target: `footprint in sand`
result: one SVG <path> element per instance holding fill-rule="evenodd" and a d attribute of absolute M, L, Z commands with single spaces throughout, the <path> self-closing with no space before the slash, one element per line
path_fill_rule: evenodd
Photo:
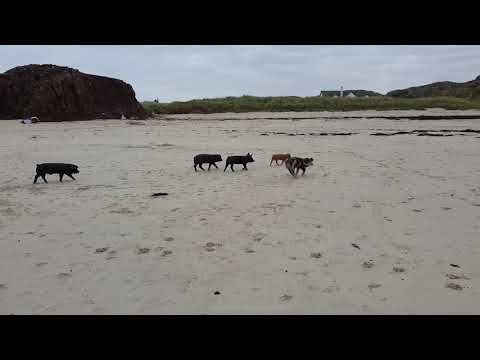
<path fill-rule="evenodd" d="M 260 233 L 256 234 L 255 234 L 253 238 L 253 241 L 259 242 L 263 239 L 265 235 Z"/>
<path fill-rule="evenodd" d="M 164 240 L 168 242 L 174 241 L 174 238 L 172 237 L 166 237 Z"/>
<path fill-rule="evenodd" d="M 73 276 L 72 275 L 71 273 L 60 273 L 56 275 L 57 279 L 61 279 L 62 280 L 67 279 Z"/>
<path fill-rule="evenodd" d="M 464 275 L 448 274 L 446 274 L 446 276 L 448 279 L 455 280 L 460 280 L 458 279 L 465 280 L 470 280 L 470 278 Z"/>
<path fill-rule="evenodd" d="M 149 253 L 148 252 L 151 250 L 148 248 L 139 248 L 137 251 L 137 255 Z"/>
<path fill-rule="evenodd" d="M 463 290 L 463 287 L 461 285 L 450 282 L 446 284 L 445 287 L 453 290 L 457 290 L 458 291 Z"/>
<path fill-rule="evenodd" d="M 310 254 L 310 257 L 316 259 L 320 259 L 322 257 L 322 253 L 318 252 L 314 252 Z"/>
<path fill-rule="evenodd" d="M 290 301 L 293 297 L 293 296 L 286 294 L 285 294 L 281 296 L 280 299 L 281 301 L 286 302 Z"/>
<path fill-rule="evenodd" d="M 35 264 L 37 267 L 41 267 L 46 265 L 49 263 L 47 262 L 39 262 Z"/>
<path fill-rule="evenodd" d="M 297 272 L 294 274 L 302 276 L 307 277 L 310 272 L 308 271 L 305 271 L 301 272 Z M 286 271 L 287 273 L 287 270 Z"/>
<path fill-rule="evenodd" d="M 410 251 L 410 248 L 408 246 L 394 242 L 392 242 L 391 245 L 396 249 L 400 251 L 405 253 Z"/>
<path fill-rule="evenodd" d="M 340 288 L 336 285 L 331 285 L 326 288 L 322 290 L 322 293 L 332 293 L 340 290 Z"/>
<path fill-rule="evenodd" d="M 108 247 L 105 247 L 101 248 L 97 248 L 95 251 L 95 253 L 102 253 L 108 250 L 110 248 Z"/>
<path fill-rule="evenodd" d="M 165 257 L 172 254 L 174 252 L 170 250 L 165 250 L 163 251 L 161 256 L 164 257 Z"/>
<path fill-rule="evenodd" d="M 8 288 L 9 287 L 5 284 L 0 284 L 0 290 L 4 290 Z"/>
<path fill-rule="evenodd" d="M 221 247 L 222 245 L 222 244 L 210 242 L 208 242 L 204 247 L 205 250 L 210 252 L 215 251 L 217 247 Z"/>
<path fill-rule="evenodd" d="M 401 267 L 395 266 L 393 268 L 393 272 L 396 273 L 401 273 L 405 272 L 405 269 Z"/>
<path fill-rule="evenodd" d="M 215 251 L 216 250 L 214 244 L 215 243 L 207 243 L 204 248 L 205 248 L 206 251 L 211 252 Z"/>
<path fill-rule="evenodd" d="M 369 290 L 372 291 L 374 289 L 378 288 L 382 286 L 381 284 L 372 284 L 368 285 Z"/>
<path fill-rule="evenodd" d="M 117 253 L 115 250 L 112 250 L 107 253 L 108 254 L 106 258 L 104 259 L 109 260 L 114 259 L 118 257 L 114 255 Z"/>
<path fill-rule="evenodd" d="M 122 208 L 118 210 L 111 210 L 110 213 L 119 214 L 126 214 L 130 215 L 135 213 L 134 212 L 127 208 Z"/>
<path fill-rule="evenodd" d="M 373 260 L 370 260 L 363 262 L 363 265 L 362 263 L 363 268 L 368 269 L 372 268 L 374 266 L 374 262 Z"/>

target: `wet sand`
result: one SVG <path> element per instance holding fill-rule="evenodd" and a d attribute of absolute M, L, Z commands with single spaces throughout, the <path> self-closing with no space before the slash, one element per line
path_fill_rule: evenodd
<path fill-rule="evenodd" d="M 181 115 L 143 121 L 134 125 L 118 120 L 22 125 L 15 121 L 0 121 L 0 314 L 476 314 L 480 312 L 480 134 L 461 130 L 480 130 L 480 120 L 449 120 L 429 121 L 369 119 L 361 120 L 332 119 L 290 120 L 266 119 L 268 114 L 240 114 L 251 121 L 234 120 L 239 114 Z M 224 161 L 214 170 L 194 173 L 192 158 L 197 153 L 220 153 L 224 157 L 252 152 L 255 159 L 247 171 L 223 172 Z M 80 173 L 59 183 L 57 175 L 47 175 L 48 184 L 32 184 L 36 164 L 44 162 L 69 162 L 79 165 Z M 269 166 L 272 153 L 287 153 L 316 159 L 312 168 L 295 180 L 283 166 Z M 391 136 L 371 136 L 376 132 L 414 131 L 456 130 L 445 137 L 420 136 L 416 133 Z M 275 113 L 271 117 L 309 117 L 302 113 Z M 167 192 L 168 196 L 150 197 L 155 192 Z"/>

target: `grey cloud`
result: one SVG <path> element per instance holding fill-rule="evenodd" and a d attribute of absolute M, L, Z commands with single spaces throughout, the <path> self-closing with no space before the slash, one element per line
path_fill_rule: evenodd
<path fill-rule="evenodd" d="M 0 46 L 0 73 L 13 67 L 34 63 L 50 63 L 77 68 L 83 72 L 120 78 L 133 86 L 140 101 L 158 98 L 162 101 L 185 100 L 196 98 L 249 95 L 270 96 L 290 95 L 303 96 L 317 95 L 323 89 L 337 89 L 342 85 L 346 88 L 362 88 L 384 93 L 394 89 L 447 80 L 461 82 L 470 80 L 480 74 L 480 46 L 302 46 L 229 46 L 225 45 L 209 46 L 162 45 L 158 46 Z"/>

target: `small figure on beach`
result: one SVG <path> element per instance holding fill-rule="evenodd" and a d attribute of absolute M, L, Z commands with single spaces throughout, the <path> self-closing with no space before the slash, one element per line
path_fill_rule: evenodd
<path fill-rule="evenodd" d="M 24 119 L 20 121 L 23 124 L 30 124 L 39 122 L 39 121 L 38 117 L 34 116 L 35 117 L 29 117 L 31 118 Z"/>
<path fill-rule="evenodd" d="M 48 183 L 45 176 L 47 174 L 51 175 L 52 174 L 59 174 L 59 181 L 62 182 L 63 176 L 66 175 L 70 177 L 71 179 L 76 180 L 72 174 L 76 174 L 79 173 L 78 166 L 73 164 L 57 163 L 44 163 L 42 164 L 37 164 L 36 169 L 36 173 L 34 181 L 34 185 L 36 183 L 38 178 L 41 176 L 45 183 Z"/>
<path fill-rule="evenodd" d="M 236 164 L 242 164 L 243 166 L 243 170 L 248 170 L 247 165 L 247 163 L 251 163 L 255 161 L 254 160 L 252 156 L 252 154 L 248 153 L 244 156 L 231 156 L 227 157 L 226 161 L 226 165 L 224 171 L 224 173 L 229 165 L 232 171 L 234 171 L 233 165 Z"/>
<path fill-rule="evenodd" d="M 313 158 L 290 157 L 285 163 L 285 165 L 288 170 L 291 174 L 292 176 L 297 177 L 298 174 L 301 169 L 302 171 L 302 176 L 305 174 L 306 168 L 313 165 Z"/>
<path fill-rule="evenodd" d="M 223 160 L 220 154 L 199 154 L 194 157 L 194 168 L 196 172 L 197 170 L 197 166 L 199 166 L 201 170 L 205 171 L 205 169 L 201 166 L 205 163 L 209 163 L 208 171 L 212 165 L 216 167 L 218 170 L 218 167 L 215 162 L 219 162 L 223 161 Z"/>
<path fill-rule="evenodd" d="M 287 160 L 292 156 L 289 154 L 274 154 L 271 159 L 270 166 L 271 166 L 274 160 L 277 165 L 281 165 L 283 165 L 284 164 L 286 160 Z M 281 163 L 279 164 L 278 163 L 278 161 L 281 161 Z"/>

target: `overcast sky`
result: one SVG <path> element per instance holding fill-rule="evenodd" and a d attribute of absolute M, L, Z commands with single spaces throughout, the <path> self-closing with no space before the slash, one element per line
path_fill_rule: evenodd
<path fill-rule="evenodd" d="M 0 72 L 22 65 L 33 64 L 53 64 L 76 68 L 83 72 L 121 79 L 133 85 L 138 101 L 158 99 L 162 102 L 200 98 L 249 95 L 264 96 L 316 96 L 322 90 L 337 90 L 342 84 L 345 89 L 366 89 L 383 93 L 396 89 L 444 80 L 460 82 L 471 80 L 480 74 L 480 46 L 268 46 L 116 46 L 10 46 L 0 45 Z"/>

